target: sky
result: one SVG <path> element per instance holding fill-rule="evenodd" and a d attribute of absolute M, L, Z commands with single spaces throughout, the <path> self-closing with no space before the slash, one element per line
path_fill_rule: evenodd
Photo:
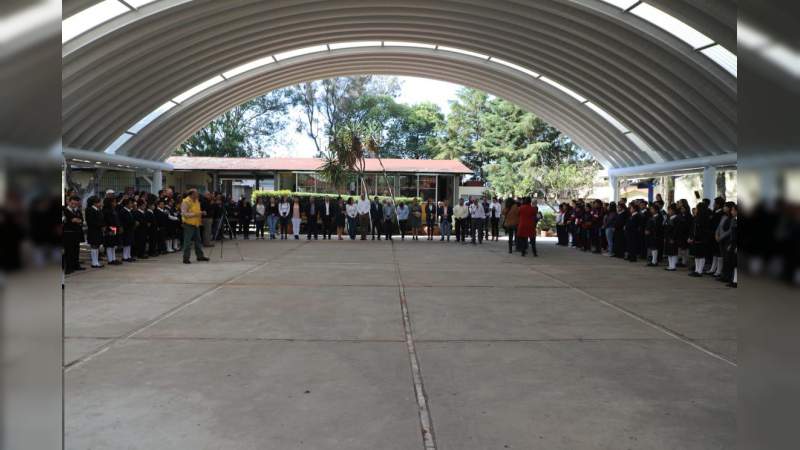
<path fill-rule="evenodd" d="M 401 81 L 402 90 L 396 101 L 411 104 L 429 101 L 439 106 L 442 112 L 446 115 L 450 112 L 449 102 L 455 99 L 456 93 L 462 86 L 441 81 L 422 78 L 400 76 L 396 78 Z M 273 157 L 314 157 L 316 152 L 315 146 L 312 140 L 303 133 L 296 132 L 296 125 L 302 114 L 298 108 L 290 113 L 290 124 L 283 133 L 280 140 L 284 142 L 271 147 L 267 152 Z"/>

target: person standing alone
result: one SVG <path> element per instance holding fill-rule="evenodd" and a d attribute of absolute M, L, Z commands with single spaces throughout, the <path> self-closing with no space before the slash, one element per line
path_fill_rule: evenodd
<path fill-rule="evenodd" d="M 197 261 L 210 261 L 203 253 L 202 240 L 200 233 L 200 228 L 202 221 L 202 214 L 199 199 L 199 195 L 196 189 L 191 189 L 188 194 L 183 200 L 181 204 L 181 213 L 183 228 L 183 264 L 190 264 L 191 245 L 194 241 L 194 245 Z"/>

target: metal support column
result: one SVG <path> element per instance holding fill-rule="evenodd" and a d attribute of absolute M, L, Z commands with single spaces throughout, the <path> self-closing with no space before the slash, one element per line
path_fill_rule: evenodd
<path fill-rule="evenodd" d="M 702 182 L 703 194 L 703 198 L 707 198 L 712 201 L 717 196 L 717 192 L 716 179 L 717 171 L 715 167 L 711 166 L 707 166 L 703 168 L 703 178 Z"/>
<path fill-rule="evenodd" d="M 151 193 L 156 194 L 162 189 L 162 170 L 154 170 L 153 175 L 151 187 Z"/>
<path fill-rule="evenodd" d="M 609 182 L 611 190 L 611 201 L 618 202 L 620 198 L 620 189 L 618 177 L 614 176 L 609 176 Z"/>

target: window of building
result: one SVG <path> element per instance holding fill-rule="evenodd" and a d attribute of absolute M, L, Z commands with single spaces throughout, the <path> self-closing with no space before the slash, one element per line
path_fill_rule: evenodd
<path fill-rule="evenodd" d="M 429 199 L 437 200 L 437 176 L 433 175 L 419 175 L 419 195 L 424 202 Z"/>
<path fill-rule="evenodd" d="M 417 197 L 417 175 L 400 175 L 399 178 L 399 195 L 403 197 Z"/>
<path fill-rule="evenodd" d="M 316 192 L 316 181 L 314 173 L 296 173 L 296 192 L 307 192 L 312 193 Z"/>
<path fill-rule="evenodd" d="M 384 176 L 382 173 L 377 175 L 377 183 L 378 187 L 377 191 L 378 195 L 387 196 L 391 195 L 391 193 L 396 193 L 396 184 L 395 186 L 396 179 L 396 175 L 390 175 Z"/>

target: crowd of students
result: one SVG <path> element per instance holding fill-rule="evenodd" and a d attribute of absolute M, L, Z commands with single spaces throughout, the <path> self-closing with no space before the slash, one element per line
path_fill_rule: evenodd
<path fill-rule="evenodd" d="M 189 246 L 194 243 L 198 261 L 208 261 L 201 250 L 222 239 L 250 238 L 252 231 L 255 239 L 288 240 L 290 235 L 298 241 L 304 233 L 307 240 L 330 239 L 392 240 L 396 235 L 414 240 L 424 239 L 479 244 L 485 240 L 498 241 L 502 227 L 508 239 L 508 252 L 538 255 L 536 244 L 537 224 L 542 217 L 535 200 L 529 198 L 515 199 L 481 198 L 461 199 L 452 207 L 447 200 L 436 202 L 432 200 L 393 203 L 390 198 L 368 197 L 258 197 L 253 205 L 247 197 L 235 202 L 221 194 L 207 192 L 201 196 L 194 190 L 179 196 L 171 189 L 165 189 L 156 195 L 144 192 L 115 193 L 109 189 L 103 199 L 91 196 L 83 209 L 79 197 L 70 192 L 63 216 L 65 272 L 84 270 L 79 263 L 79 243 L 86 241 L 90 248 L 91 267 L 100 268 L 103 256 L 110 266 L 183 250 L 185 263 L 189 263 Z M 693 263 L 689 276 L 711 275 L 733 287 L 737 286 L 737 244 L 738 211 L 737 204 L 720 199 L 700 201 L 693 209 L 685 199 L 666 206 L 660 196 L 653 203 L 641 200 L 612 202 L 578 200 L 560 205 L 556 217 L 557 244 L 634 261 L 644 259 L 651 268 L 666 260 L 665 270 L 674 271 Z"/>
<path fill-rule="evenodd" d="M 610 256 L 633 262 L 644 259 L 649 267 L 657 267 L 666 259 L 665 270 L 674 272 L 683 267 L 689 267 L 689 277 L 712 276 L 732 287 L 736 287 L 738 282 L 738 248 L 737 244 L 738 224 L 738 205 L 718 197 L 712 202 L 706 198 L 692 208 L 685 198 L 667 206 L 659 195 L 653 203 L 642 200 L 612 202 L 606 204 L 598 200 L 591 202 L 580 200 L 567 204 L 561 204 L 556 218 L 558 245 L 572 246 L 587 252 L 601 253 L 606 250 Z"/>

